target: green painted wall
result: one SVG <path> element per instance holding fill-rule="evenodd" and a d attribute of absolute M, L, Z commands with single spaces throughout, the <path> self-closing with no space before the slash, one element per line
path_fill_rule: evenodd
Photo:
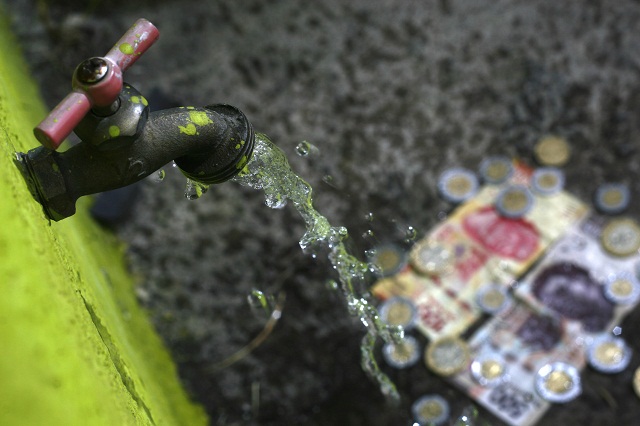
<path fill-rule="evenodd" d="M 132 282 L 124 267 L 122 248 L 113 236 L 101 230 L 87 215 L 87 201 L 80 202 L 75 217 L 51 224 L 44 216 L 41 207 L 32 199 L 24 182 L 12 161 L 14 150 L 25 151 L 37 145 L 31 129 L 47 114 L 0 7 L 0 362 L 0 426 L 49 425 L 199 425 L 207 423 L 203 410 L 189 401 L 178 381 L 174 364 L 134 298 Z"/>

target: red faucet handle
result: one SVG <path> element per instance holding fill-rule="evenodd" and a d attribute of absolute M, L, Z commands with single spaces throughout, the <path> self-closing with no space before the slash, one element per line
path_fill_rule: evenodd
<path fill-rule="evenodd" d="M 145 19 L 139 19 L 120 39 L 108 53 L 105 57 L 96 57 L 85 60 L 75 70 L 72 81 L 73 91 L 63 99 L 34 130 L 34 135 L 42 145 L 49 149 L 55 150 L 73 130 L 89 111 L 93 107 L 108 107 L 116 101 L 122 89 L 123 83 L 122 73 L 132 65 L 159 37 L 159 32 L 155 26 Z"/>
<path fill-rule="evenodd" d="M 34 128 L 34 134 L 37 140 L 45 147 L 51 150 L 56 150 L 64 140 L 91 109 L 91 104 L 89 99 L 85 93 L 81 91 L 72 91 L 61 101 L 39 125 Z"/>
<path fill-rule="evenodd" d="M 145 19 L 139 19 L 118 41 L 107 54 L 106 57 L 116 63 L 122 72 L 126 71 L 148 48 L 152 46 L 159 37 L 159 31 L 152 23 Z"/>

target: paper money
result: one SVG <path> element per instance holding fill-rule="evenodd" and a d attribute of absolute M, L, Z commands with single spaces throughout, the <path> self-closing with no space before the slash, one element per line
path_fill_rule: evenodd
<path fill-rule="evenodd" d="M 607 285 L 614 285 L 615 277 L 627 277 L 629 282 L 621 281 L 618 285 L 630 285 L 628 291 L 633 291 L 633 285 L 638 285 L 635 270 L 640 261 L 640 256 L 637 252 L 633 255 L 622 257 L 613 256 L 604 249 L 601 242 L 601 233 L 607 222 L 604 218 L 595 215 L 587 218 L 575 226 L 551 248 L 543 260 L 522 281 L 517 287 L 516 295 L 539 311 L 552 315 L 557 315 L 567 320 L 579 323 L 587 334 L 595 334 L 609 330 L 620 323 L 623 317 L 633 309 L 637 303 L 632 297 L 628 298 L 628 303 L 617 303 L 607 296 Z"/>
<path fill-rule="evenodd" d="M 585 366 L 584 345 L 580 328 L 571 323 L 537 313 L 521 302 L 513 305 L 484 324 L 469 340 L 471 355 L 470 368 L 474 360 L 493 357 L 502 360 L 504 370 L 503 379 L 485 386 L 481 385 L 479 380 L 473 377 L 471 368 L 466 369 L 449 380 L 502 420 L 513 426 L 527 426 L 535 424 L 545 412 L 550 404 L 539 396 L 535 390 L 535 376 L 539 369 L 547 363 L 560 361 L 565 362 L 580 370 Z"/>
<path fill-rule="evenodd" d="M 502 217 L 493 206 L 496 197 L 504 187 L 515 184 L 528 185 L 533 171 L 520 163 L 515 163 L 513 175 L 506 184 L 484 186 L 474 198 L 462 205 L 447 219 L 438 225 L 421 240 L 417 242 L 412 252 L 412 266 L 397 275 L 380 280 L 373 287 L 374 294 L 383 299 L 395 295 L 401 295 L 411 298 L 418 306 L 422 314 L 418 327 L 428 338 L 435 339 L 448 335 L 461 333 L 479 317 L 481 313 L 474 300 L 480 287 L 489 284 L 511 285 L 543 253 L 545 249 L 567 229 L 587 213 L 587 207 L 577 199 L 563 191 L 550 196 L 536 196 L 531 210 L 522 218 L 515 219 Z"/>
<path fill-rule="evenodd" d="M 412 300 L 417 309 L 418 315 L 416 326 L 421 332 L 429 337 L 455 335 L 460 334 L 472 322 L 478 317 L 477 307 L 463 300 L 458 300 L 456 293 L 446 291 L 441 288 L 441 284 L 428 277 L 416 274 L 413 270 L 408 269 L 396 275 L 380 281 L 374 289 L 374 293 L 377 297 L 385 300 L 393 296 L 402 296 Z"/>

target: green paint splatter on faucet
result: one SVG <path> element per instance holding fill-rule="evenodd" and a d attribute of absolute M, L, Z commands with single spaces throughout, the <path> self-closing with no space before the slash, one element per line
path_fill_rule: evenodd
<path fill-rule="evenodd" d="M 119 48 L 120 51 L 125 54 L 130 55 L 134 53 L 134 49 L 132 45 L 129 43 L 125 42 L 120 45 Z"/>
<path fill-rule="evenodd" d="M 180 133 L 186 134 L 187 135 L 192 136 L 197 134 L 197 130 L 195 125 L 193 123 L 189 123 L 185 126 L 178 126 Z"/>

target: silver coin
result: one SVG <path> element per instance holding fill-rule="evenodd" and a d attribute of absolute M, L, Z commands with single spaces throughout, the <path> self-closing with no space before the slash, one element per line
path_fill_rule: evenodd
<path fill-rule="evenodd" d="M 542 168 L 539 168 L 535 170 L 531 178 L 531 185 L 532 191 L 539 195 L 548 196 L 558 193 L 563 189 L 565 182 L 565 176 L 561 169 L 553 167 L 546 167 Z"/>
<path fill-rule="evenodd" d="M 420 358 L 420 349 L 418 341 L 412 336 L 406 336 L 398 343 L 389 342 L 384 345 L 382 351 L 385 361 L 392 367 L 401 369 L 415 365 Z"/>
<path fill-rule="evenodd" d="M 561 362 L 555 362 L 547 364 L 540 368 L 536 375 L 535 382 L 535 388 L 538 394 L 544 399 L 550 402 L 557 403 L 564 403 L 572 400 L 579 396 L 582 392 L 580 375 L 577 369 L 573 366 L 567 363 Z"/>
<path fill-rule="evenodd" d="M 505 287 L 497 284 L 487 284 L 478 291 L 475 298 L 476 302 L 482 311 L 489 314 L 495 314 L 503 310 L 509 304 L 511 299 L 507 290 Z"/>
<path fill-rule="evenodd" d="M 625 369 L 630 363 L 632 355 L 632 350 L 621 337 L 615 337 L 605 333 L 594 338 L 593 342 L 589 346 L 587 352 L 587 358 L 590 365 L 595 369 L 601 372 L 608 373 L 618 373 Z"/>
<path fill-rule="evenodd" d="M 497 210 L 502 216 L 513 219 L 522 217 L 528 213 L 533 208 L 534 202 L 534 198 L 529 189 L 522 185 L 513 185 L 499 192 L 494 204 Z"/>
<path fill-rule="evenodd" d="M 377 266 L 378 275 L 382 277 L 392 276 L 400 272 L 405 267 L 408 262 L 408 256 L 406 251 L 394 244 L 383 244 L 375 247 L 368 253 L 368 261 Z"/>
<path fill-rule="evenodd" d="M 444 171 L 440 176 L 438 180 L 438 189 L 441 196 L 446 200 L 453 203 L 461 203 L 471 198 L 477 192 L 479 185 L 478 179 L 476 175 L 468 169 L 460 168 L 451 168 Z"/>
<path fill-rule="evenodd" d="M 607 278 L 604 288 L 604 294 L 612 303 L 629 305 L 637 302 L 640 295 L 640 284 L 632 272 L 619 272 L 621 273 L 610 274 Z"/>
<path fill-rule="evenodd" d="M 432 425 L 440 425 L 447 421 L 450 415 L 450 409 L 449 405 L 445 399 L 439 395 L 435 394 L 431 394 L 429 395 L 425 395 L 416 400 L 412 405 L 412 413 L 415 421 L 417 421 L 421 426 Z"/>
<path fill-rule="evenodd" d="M 598 188 L 595 195 L 595 206 L 600 211 L 607 214 L 615 214 L 620 213 L 628 207 L 630 200 L 630 191 L 628 185 L 621 183 L 608 183 L 600 186 Z"/>
<path fill-rule="evenodd" d="M 490 184 L 499 184 L 504 182 L 510 178 L 513 175 L 514 169 L 512 160 L 505 156 L 493 156 L 483 159 L 480 165 L 479 173 L 483 181 Z"/>
<path fill-rule="evenodd" d="M 388 299 L 381 304 L 379 308 L 380 319 L 388 325 L 397 326 L 401 326 L 406 330 L 412 328 L 415 324 L 417 320 L 417 308 L 413 301 L 407 298 L 399 296 L 396 296 Z"/>
<path fill-rule="evenodd" d="M 508 380 L 507 368 L 507 364 L 503 358 L 496 352 L 490 352 L 482 355 L 473 360 L 470 367 L 471 375 L 477 383 L 484 387 L 493 387 Z"/>
<path fill-rule="evenodd" d="M 410 255 L 410 260 L 412 265 L 418 272 L 429 275 L 442 275 L 447 273 L 453 265 L 453 256 L 451 252 L 448 248 L 441 244 L 425 240 L 413 246 Z"/>

